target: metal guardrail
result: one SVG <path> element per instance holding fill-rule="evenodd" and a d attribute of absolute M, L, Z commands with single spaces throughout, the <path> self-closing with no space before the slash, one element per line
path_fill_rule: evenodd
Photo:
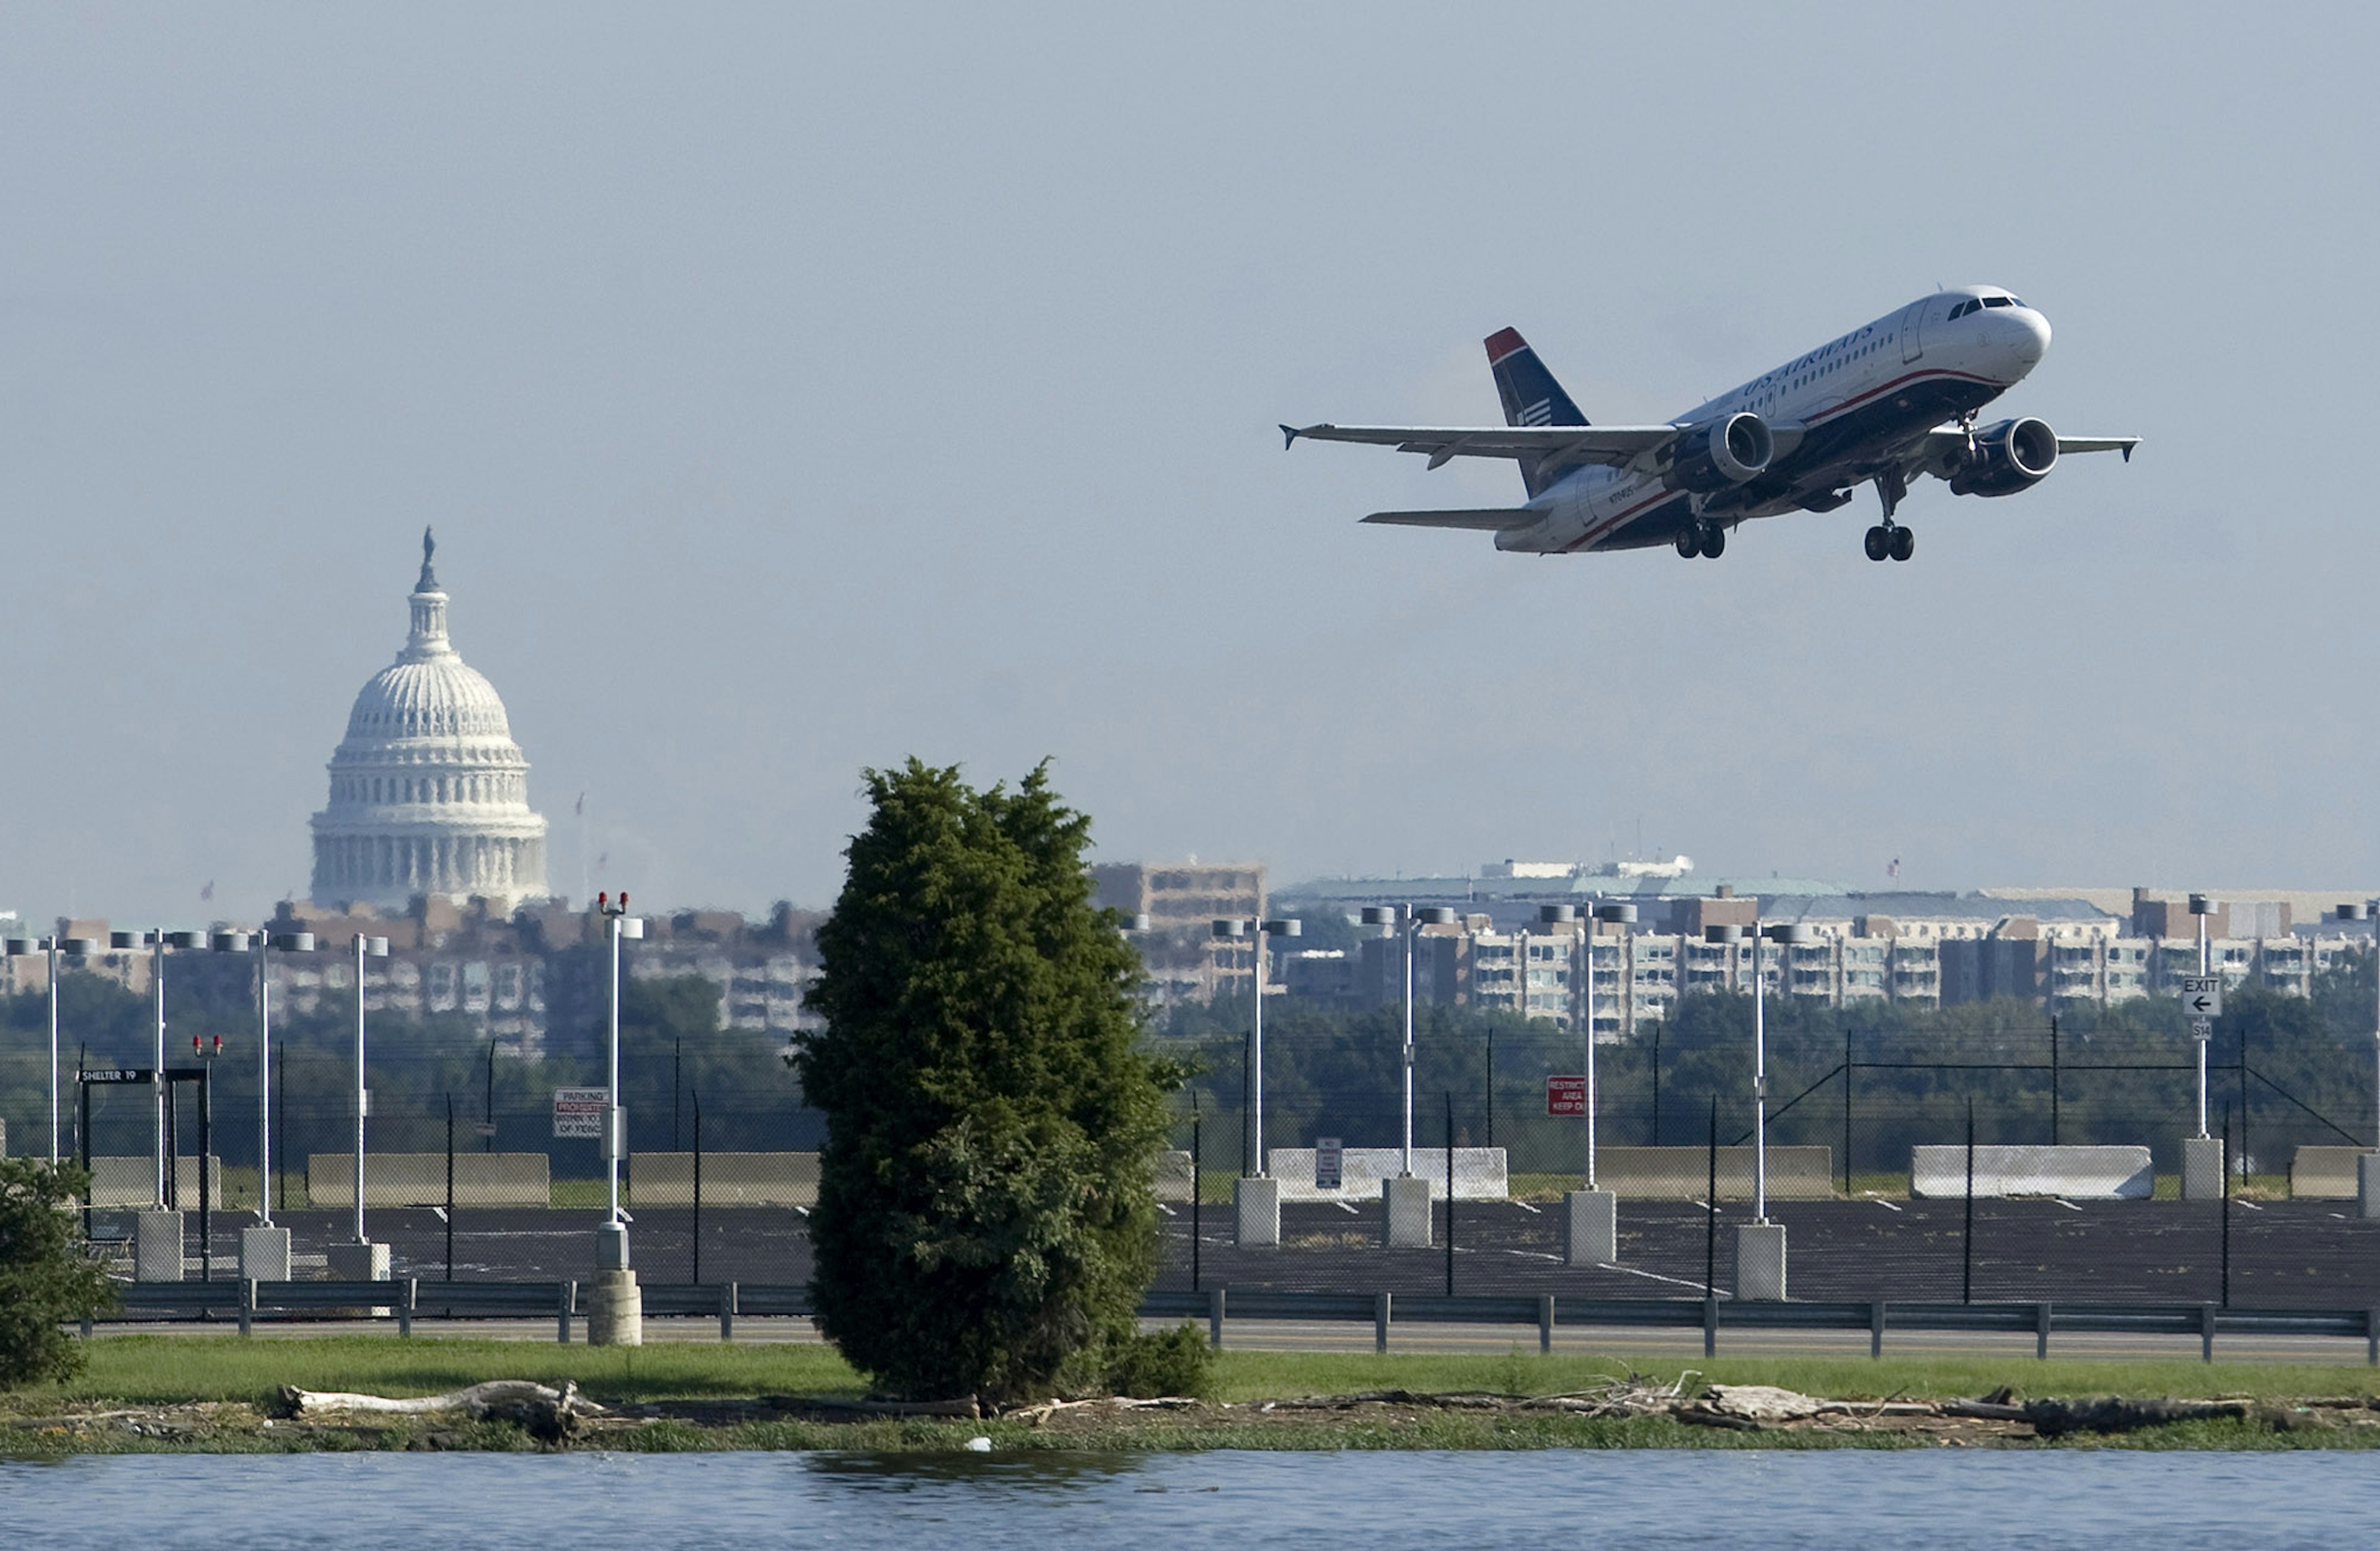
<path fill-rule="evenodd" d="M 1216 1288 L 1201 1292 L 1149 1292 L 1139 1308 L 1145 1320 L 1206 1319 L 1213 1345 L 1222 1346 L 1229 1320 L 1374 1324 L 1377 1349 L 1386 1350 L 1394 1324 L 1536 1326 L 1541 1350 L 1550 1350 L 1557 1327 L 1702 1330 L 1706 1353 L 1715 1353 L 1721 1331 L 1865 1331 L 1874 1355 L 1881 1356 L 1887 1331 L 2034 1335 L 2038 1357 L 2047 1357 L 2053 1333 L 2197 1336 L 2208 1362 L 2218 1336 L 2282 1335 L 2364 1339 L 2367 1362 L 2380 1366 L 2380 1310 L 2263 1310 L 2192 1304 L 1743 1301 L 1689 1299 L 1596 1300 L 1584 1298 L 1324 1293 Z M 110 1321 L 236 1319 L 243 1335 L 256 1320 L 392 1318 L 407 1336 L 416 1319 L 556 1317 L 558 1338 L 566 1342 L 577 1307 L 577 1281 L 484 1282 L 399 1278 L 387 1281 L 138 1282 L 118 1285 L 120 1306 Z M 640 1288 L 646 1314 L 660 1317 L 718 1317 L 722 1339 L 731 1339 L 736 1315 L 807 1317 L 813 1310 L 806 1284 L 655 1284 Z"/>

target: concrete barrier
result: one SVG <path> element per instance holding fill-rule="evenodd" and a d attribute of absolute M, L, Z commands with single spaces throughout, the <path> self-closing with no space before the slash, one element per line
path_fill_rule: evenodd
<path fill-rule="evenodd" d="M 2289 1173 L 2292 1198 L 2318 1200 L 2357 1200 L 2359 1193 L 2359 1158 L 2371 1150 L 2349 1146 L 2302 1145 L 2296 1148 Z"/>
<path fill-rule="evenodd" d="M 457 1153 L 454 1154 L 455 1203 L 457 1206 L 551 1206 L 550 1159 L 542 1153 Z M 446 1156 L 445 1153 L 392 1154 L 366 1153 L 365 1207 L 443 1205 L 446 1198 Z M 307 1196 L 310 1206 L 353 1209 L 353 1156 L 352 1153 L 313 1154 L 307 1158 Z"/>
<path fill-rule="evenodd" d="M 2148 1199 L 2153 1195 L 2155 1176 L 2147 1146 L 2116 1145 L 1995 1145 L 1973 1148 L 1975 1197 L 2052 1196 L 2083 1199 Z M 1912 1149 L 1912 1194 L 1916 1197 L 1962 1199 L 1966 1192 L 1967 1150 L 1963 1144 L 1917 1146 Z"/>
<path fill-rule="evenodd" d="M 705 1206 L 747 1204 L 811 1206 L 818 1201 L 819 1154 L 808 1152 L 704 1152 L 702 1160 L 702 1202 Z M 693 1154 L 688 1152 L 633 1153 L 629 1160 L 632 1204 L 638 1206 L 687 1205 L 693 1203 Z"/>
<path fill-rule="evenodd" d="M 1597 1188 L 1615 1193 L 1623 1204 L 1630 1200 L 1701 1200 L 1709 1187 L 1708 1149 L 1696 1146 L 1629 1146 L 1598 1147 Z M 1827 1200 L 1835 1194 L 1831 1148 L 1824 1146 L 1770 1146 L 1767 1150 L 1767 1194 L 1774 1200 Z M 1743 1145 L 1718 1149 L 1718 1193 L 1722 1201 L 1753 1200 L 1755 1193 L 1755 1147 Z"/>
<path fill-rule="evenodd" d="M 1195 1184 L 1191 1155 L 1186 1150 L 1167 1150 L 1160 1153 L 1157 1159 L 1154 1179 L 1156 1200 L 1167 1203 L 1187 1203 L 1192 1200 Z"/>
<path fill-rule="evenodd" d="M 95 1155 L 91 1160 L 91 1207 L 112 1209 L 146 1207 L 155 1203 L 156 1191 L 153 1156 L 142 1155 Z M 184 1155 L 176 1161 L 176 1206 L 188 1211 L 199 1210 L 200 1194 L 197 1158 Z M 211 1203 L 218 1209 L 224 1207 L 220 1156 L 209 1157 Z"/>
<path fill-rule="evenodd" d="M 1285 1202 L 1346 1201 L 1353 1203 L 1378 1203 L 1382 1198 L 1382 1182 L 1402 1173 L 1401 1148 L 1343 1148 L 1341 1189 L 1323 1191 L 1315 1186 L 1315 1150 L 1278 1147 L 1268 1151 L 1270 1175 L 1281 1182 L 1281 1199 Z M 1504 1200 L 1510 1195 L 1504 1148 L 1454 1148 L 1456 1200 Z M 1433 1182 L 1432 1200 L 1444 1199 L 1447 1156 L 1445 1148 L 1415 1148 L 1413 1174 Z"/>

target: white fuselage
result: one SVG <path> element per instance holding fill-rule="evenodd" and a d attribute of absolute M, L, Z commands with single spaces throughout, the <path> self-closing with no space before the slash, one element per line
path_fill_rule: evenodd
<path fill-rule="evenodd" d="M 1673 488 L 1653 462 L 1580 468 L 1539 493 L 1528 505 L 1545 513 L 1539 521 L 1498 532 L 1499 549 L 1548 554 L 1666 543 L 1686 524 L 1706 520 L 1730 526 L 1749 519 L 1842 505 L 1851 487 L 1870 479 L 1897 476 L 1929 431 L 1977 410 L 2026 376 L 2046 352 L 2052 331 L 2043 315 L 1996 287 L 1969 287 L 1937 292 L 1844 335 L 1677 418 L 1682 426 L 1746 410 L 1768 422 L 1776 454 L 1764 473 L 1742 485 L 1702 496 Z"/>

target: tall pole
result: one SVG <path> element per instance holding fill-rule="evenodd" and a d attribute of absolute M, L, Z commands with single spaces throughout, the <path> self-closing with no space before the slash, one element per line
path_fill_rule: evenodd
<path fill-rule="evenodd" d="M 354 1034 L 356 1079 L 353 1176 L 353 1226 L 356 1243 L 367 1243 L 365 1217 L 365 1126 L 367 1108 L 364 973 L 367 944 L 359 932 L 353 939 L 355 979 L 355 1015 Z"/>
<path fill-rule="evenodd" d="M 1755 999 L 1755 1221 L 1766 1224 L 1766 1143 L 1767 1088 L 1765 1056 L 1765 991 L 1761 929 L 1755 918 L 1754 929 L 1753 975 Z"/>
<path fill-rule="evenodd" d="M 609 916 L 610 980 L 608 1020 L 609 1043 L 607 1085 L 606 1146 L 608 1221 L 616 1225 L 620 1220 L 618 1154 L 622 1139 L 617 1136 L 619 1098 L 619 1019 L 621 915 Z"/>
<path fill-rule="evenodd" d="M 2210 1039 L 2201 1036 L 2196 1042 L 2197 1112 L 2197 1136 L 2203 1139 L 2209 1136 L 2208 1122 L 2209 1098 L 2207 1062 Z M 2206 912 L 2203 909 L 2196 913 L 2199 975 L 2203 978 L 2210 973 L 2210 959 Z"/>
<path fill-rule="evenodd" d="M 1418 928 L 1411 905 L 1402 909 L 1402 1130 L 1401 1175 L 1412 1178 L 1413 1166 L 1415 1044 L 1414 1036 L 1414 939 Z"/>
<path fill-rule="evenodd" d="M 272 1227 L 271 1188 L 273 1161 L 270 1094 L 271 1056 L 269 1002 L 271 979 L 269 966 L 269 933 L 261 930 L 257 935 L 258 1008 L 260 1016 L 259 1067 L 259 1123 L 260 1127 L 259 1226 Z"/>
<path fill-rule="evenodd" d="M 1581 926 L 1584 1008 L 1582 1022 L 1584 1031 L 1583 1048 L 1585 1081 L 1585 1165 L 1584 1188 L 1590 1192 L 1597 1189 L 1597 1120 L 1598 1090 L 1596 1068 L 1594 966 L 1595 919 L 1591 910 L 1583 917 Z"/>
<path fill-rule="evenodd" d="M 1263 920 L 1251 920 L 1253 1012 L 1251 1068 L 1252 1100 L 1253 1174 L 1263 1178 L 1269 1172 L 1265 1143 L 1263 1105 L 1264 1091 L 1263 999 L 1267 947 L 1267 935 Z"/>
<path fill-rule="evenodd" d="M 60 946 L 58 938 L 54 934 L 47 941 L 47 989 L 49 1051 L 49 1112 L 50 1125 L 49 1157 L 54 1169 L 60 1160 L 59 986 Z"/>
<path fill-rule="evenodd" d="M 163 968 L 164 958 L 164 937 L 162 929 L 152 934 L 153 1069 L 152 1081 L 154 1122 L 153 1156 L 156 1209 L 164 1210 L 170 1208 L 166 1194 L 166 1136 L 165 1020 Z"/>

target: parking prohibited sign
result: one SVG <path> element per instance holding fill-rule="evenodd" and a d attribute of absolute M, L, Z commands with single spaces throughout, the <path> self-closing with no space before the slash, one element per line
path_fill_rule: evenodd
<path fill-rule="evenodd" d="M 602 1119 L 609 1102 L 609 1090 L 600 1087 L 589 1088 L 558 1088 L 553 1091 L 553 1137 L 558 1138 L 577 1138 L 600 1140 L 602 1135 Z"/>
<path fill-rule="evenodd" d="M 1550 1117 L 1584 1117 L 1586 1113 L 1586 1078 L 1583 1075 L 1549 1075 L 1547 1079 L 1547 1114 Z"/>

